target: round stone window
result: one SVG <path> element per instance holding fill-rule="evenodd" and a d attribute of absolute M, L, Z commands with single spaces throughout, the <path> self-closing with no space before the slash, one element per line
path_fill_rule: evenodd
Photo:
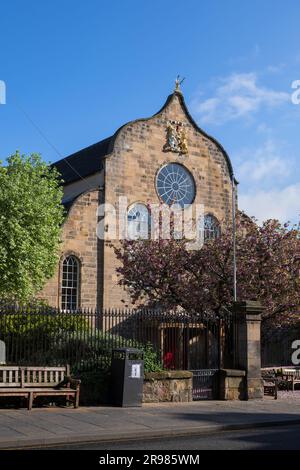
<path fill-rule="evenodd" d="M 195 184 L 194 179 L 190 172 L 182 165 L 175 163 L 171 163 L 162 167 L 157 174 L 156 184 L 156 188 L 159 196 L 163 202 L 169 205 L 178 204 L 182 207 L 190 204 L 194 201 L 195 195 Z"/>

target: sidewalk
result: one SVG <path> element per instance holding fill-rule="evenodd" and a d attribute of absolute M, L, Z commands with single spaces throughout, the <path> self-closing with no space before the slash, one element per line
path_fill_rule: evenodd
<path fill-rule="evenodd" d="M 177 404 L 168 403 L 164 404 L 149 404 L 139 408 L 89 407 L 82 407 L 78 409 L 53 407 L 43 408 L 36 408 L 29 412 L 25 409 L 0 409 L 0 448 L 2 449 L 64 444 L 68 443 L 153 438 L 216 432 L 221 430 L 244 429 L 262 426 L 273 426 L 285 424 L 300 424 L 300 401 L 296 399 L 284 398 L 276 400 L 268 397 L 263 400 L 249 401 L 205 401 Z"/>

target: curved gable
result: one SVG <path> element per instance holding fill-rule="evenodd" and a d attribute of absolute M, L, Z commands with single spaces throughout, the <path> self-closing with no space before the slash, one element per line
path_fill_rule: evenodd
<path fill-rule="evenodd" d="M 225 159 L 228 169 L 231 180 L 234 178 L 234 174 L 232 164 L 229 156 L 222 145 L 213 137 L 208 134 L 201 128 L 198 125 L 191 115 L 186 104 L 182 93 L 175 90 L 173 93 L 168 96 L 166 101 L 159 111 L 153 115 L 149 117 L 145 118 L 141 118 L 130 121 L 119 128 L 110 139 L 108 147 L 108 154 L 105 156 L 108 157 L 114 150 L 116 141 L 121 132 L 126 128 L 135 124 L 140 123 L 147 122 L 158 116 L 162 114 L 172 102 L 176 96 L 177 97 L 186 116 L 188 120 L 195 130 L 201 134 L 205 138 L 212 142 L 223 155 Z M 234 180 L 236 183 L 238 181 Z"/>
<path fill-rule="evenodd" d="M 103 166 L 103 160 L 109 156 L 114 152 L 116 141 L 124 129 L 137 123 L 147 122 L 156 117 L 161 115 L 171 104 L 175 97 L 177 97 L 185 114 L 187 119 L 196 131 L 214 144 L 221 152 L 225 159 L 231 179 L 234 178 L 233 168 L 229 157 L 227 153 L 220 143 L 216 139 L 209 135 L 202 129 L 198 125 L 191 115 L 187 107 L 183 96 L 181 92 L 175 90 L 172 94 L 169 95 L 166 101 L 159 111 L 150 117 L 135 119 L 121 126 L 112 136 L 85 148 L 71 155 L 56 162 L 52 165 L 59 171 L 65 184 L 69 184 L 83 178 L 98 172 L 102 170 Z"/>

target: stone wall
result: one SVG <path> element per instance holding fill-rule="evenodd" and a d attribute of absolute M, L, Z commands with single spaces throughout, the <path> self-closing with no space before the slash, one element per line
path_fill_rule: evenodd
<path fill-rule="evenodd" d="M 224 400 L 246 400 L 246 385 L 245 380 L 246 372 L 241 370 L 221 369 L 217 375 L 219 394 L 219 399 Z"/>
<path fill-rule="evenodd" d="M 88 191 L 77 198 L 70 209 L 63 226 L 62 233 L 62 243 L 60 249 L 60 258 L 55 275 L 47 282 L 43 290 L 40 292 L 39 297 L 46 300 L 51 306 L 60 307 L 61 298 L 60 283 L 62 262 L 65 256 L 70 255 L 76 256 L 80 262 L 80 282 L 79 305 L 86 308 L 95 308 L 95 306 L 100 304 L 99 297 L 99 285 L 102 293 L 102 276 L 103 258 L 99 241 L 96 234 L 97 220 L 97 211 L 100 195 L 100 191 L 96 189 Z"/>
<path fill-rule="evenodd" d="M 145 377 L 143 389 L 143 402 L 146 403 L 171 402 L 192 402 L 192 373 L 188 371 L 162 371 L 164 372 L 145 373 Z"/>

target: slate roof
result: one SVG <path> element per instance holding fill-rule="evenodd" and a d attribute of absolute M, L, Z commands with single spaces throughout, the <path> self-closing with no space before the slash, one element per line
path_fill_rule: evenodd
<path fill-rule="evenodd" d="M 61 174 L 65 184 L 69 184 L 70 183 L 86 177 L 99 171 L 102 169 L 102 160 L 109 152 L 110 145 L 113 137 L 109 137 L 97 143 L 83 149 L 71 155 L 52 164 Z"/>

